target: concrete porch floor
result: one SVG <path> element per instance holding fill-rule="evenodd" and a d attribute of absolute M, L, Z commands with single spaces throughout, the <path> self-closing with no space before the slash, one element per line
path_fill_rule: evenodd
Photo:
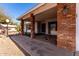
<path fill-rule="evenodd" d="M 21 47 L 24 51 L 28 52 L 31 56 L 73 56 L 73 53 L 72 53 L 65 49 L 56 47 L 56 46 L 50 43 L 44 42 L 39 40 L 33 39 L 31 39 L 28 37 L 20 35 L 11 35 L 10 38 Z"/>
<path fill-rule="evenodd" d="M 37 39 L 42 41 L 45 42 L 50 43 L 54 45 L 57 45 L 57 35 L 35 35 L 35 39 L 37 40 Z M 48 37 L 49 37 L 49 38 L 48 39 Z"/>

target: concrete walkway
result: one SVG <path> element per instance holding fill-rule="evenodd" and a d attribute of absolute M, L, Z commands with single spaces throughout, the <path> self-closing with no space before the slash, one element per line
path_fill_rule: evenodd
<path fill-rule="evenodd" d="M 49 43 L 44 42 L 39 40 L 34 39 L 30 39 L 29 37 L 18 35 L 12 35 L 14 36 L 10 36 L 13 41 L 15 42 L 27 52 L 31 55 L 34 56 L 72 56 L 74 54 L 66 50 L 61 48 L 57 48 L 57 47 Z"/>
<path fill-rule="evenodd" d="M 0 35 L 0 56 L 24 56 L 23 52 L 16 46 L 10 38 L 3 35 Z"/>

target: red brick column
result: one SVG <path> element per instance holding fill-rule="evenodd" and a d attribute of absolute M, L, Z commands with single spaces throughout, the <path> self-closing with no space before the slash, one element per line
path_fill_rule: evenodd
<path fill-rule="evenodd" d="M 76 12 L 76 4 L 74 3 L 71 4 L 67 3 L 66 4 L 62 3 L 64 4 L 60 3 L 57 5 L 57 29 L 58 33 L 57 38 L 57 46 L 60 47 L 65 48 L 71 51 L 72 52 L 76 51 L 75 50 L 76 43 L 75 45 L 76 37 L 76 33 L 75 35 L 76 31 L 76 16 L 75 18 Z"/>
<path fill-rule="evenodd" d="M 24 20 L 21 20 L 21 33 L 23 36 L 24 32 Z"/>
<path fill-rule="evenodd" d="M 30 14 L 31 22 L 31 38 L 34 38 L 35 36 L 35 16 L 32 14 Z"/>

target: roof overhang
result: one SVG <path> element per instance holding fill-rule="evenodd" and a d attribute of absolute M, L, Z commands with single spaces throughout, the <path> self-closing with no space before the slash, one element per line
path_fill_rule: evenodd
<path fill-rule="evenodd" d="M 17 18 L 18 20 L 22 19 L 25 15 L 30 13 L 36 9 L 40 7 L 46 3 L 39 3 L 37 6 L 31 9 L 27 12 L 24 13 L 24 14 Z"/>
<path fill-rule="evenodd" d="M 57 6 L 57 3 L 42 3 L 44 4 L 40 4 L 38 5 L 34 8 L 30 10 L 26 13 L 18 18 L 18 19 L 27 20 L 29 19 L 27 18 L 29 18 L 31 13 L 34 13 L 32 14 L 37 15 L 46 11 L 47 10 L 51 9 Z"/>

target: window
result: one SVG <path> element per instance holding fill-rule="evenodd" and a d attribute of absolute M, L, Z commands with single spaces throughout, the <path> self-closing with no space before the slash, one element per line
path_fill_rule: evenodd
<path fill-rule="evenodd" d="M 49 34 L 51 34 L 57 31 L 57 22 L 48 22 L 48 30 Z"/>

